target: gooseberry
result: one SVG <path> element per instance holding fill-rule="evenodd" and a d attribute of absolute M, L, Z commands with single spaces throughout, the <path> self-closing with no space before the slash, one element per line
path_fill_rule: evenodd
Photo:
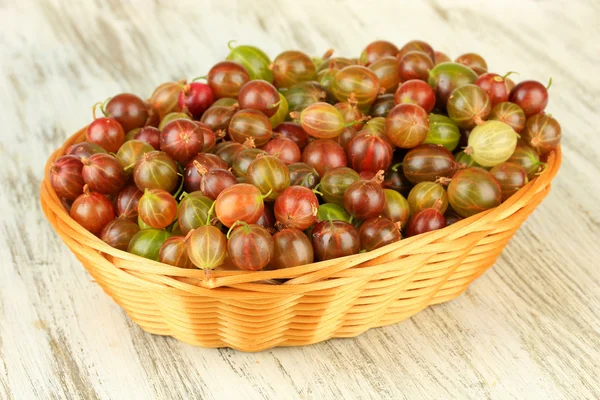
<path fill-rule="evenodd" d="M 319 203 L 315 194 L 308 188 L 301 186 L 291 186 L 282 191 L 275 201 L 274 208 L 274 214 L 277 221 L 285 228 L 294 228 L 302 230 L 306 229 L 313 225 L 316 220 Z"/>
<path fill-rule="evenodd" d="M 303 232 L 297 229 L 288 228 L 280 231 L 273 235 L 273 254 L 271 259 L 269 265 L 275 269 L 281 269 L 310 264 L 314 261 L 314 254 L 311 242 Z"/>
<path fill-rule="evenodd" d="M 233 231 L 228 234 L 227 250 L 231 262 L 238 268 L 249 271 L 256 271 L 262 269 L 270 262 L 273 255 L 274 242 L 272 236 L 266 229 L 259 225 L 241 222 L 239 227 L 232 226 Z"/>
<path fill-rule="evenodd" d="M 50 171 L 50 182 L 58 197 L 70 200 L 74 200 L 83 193 L 83 188 L 85 184 L 82 174 L 83 164 L 79 158 L 73 155 L 66 155 L 59 158 L 51 164 Z"/>
<path fill-rule="evenodd" d="M 180 108 L 185 111 L 190 113 L 195 119 L 200 119 L 202 115 L 210 106 L 214 101 L 214 95 L 209 85 L 201 82 L 192 82 L 192 83 L 185 85 L 179 96 L 178 100 Z"/>
<path fill-rule="evenodd" d="M 182 268 L 194 268 L 194 265 L 188 255 L 188 247 L 187 238 L 180 236 L 172 236 L 163 242 L 159 251 L 159 261 L 163 263 Z"/>
<path fill-rule="evenodd" d="M 128 93 L 122 93 L 111 98 L 108 102 L 105 107 L 106 114 L 118 122 L 122 127 L 125 132 L 148 125 L 152 117 L 153 109 L 143 100 L 134 94 Z"/>
<path fill-rule="evenodd" d="M 229 61 L 224 61 L 214 65 L 207 74 L 207 82 L 217 99 L 230 97 L 231 98 L 236 98 L 244 85 L 250 81 L 250 76 L 244 67 L 240 63 Z"/>
<path fill-rule="evenodd" d="M 127 250 L 130 253 L 159 262 L 159 255 L 162 244 L 172 235 L 168 231 L 161 229 L 147 228 L 149 229 L 142 229 L 131 238 Z"/>
<path fill-rule="evenodd" d="M 109 222 L 102 230 L 100 234 L 100 239 L 111 246 L 120 250 L 126 251 L 132 238 L 140 231 L 140 227 L 134 222 L 125 218 L 118 218 Z"/>
<path fill-rule="evenodd" d="M 432 111 L 435 105 L 436 100 L 434 91 L 426 82 L 417 79 L 413 79 L 404 82 L 399 86 L 394 95 L 395 104 L 405 104 L 403 103 L 415 104 L 422 107 L 428 113 Z"/>
<path fill-rule="evenodd" d="M 91 233 L 96 235 L 99 234 L 106 225 L 115 218 L 114 207 L 110 200 L 102 194 L 90 190 L 88 184 L 83 187 L 83 193 L 75 199 L 71 206 L 70 215 L 74 220 Z"/>
<path fill-rule="evenodd" d="M 407 237 L 410 237 L 435 230 L 443 228 L 447 225 L 444 216 L 436 208 L 429 208 L 420 211 L 411 217 L 406 227 L 405 232 Z"/>
<path fill-rule="evenodd" d="M 510 92 L 509 101 L 516 104 L 522 108 L 526 116 L 529 117 L 535 114 L 538 114 L 545 110 L 548 100 L 548 94 L 547 87 L 545 87 L 539 82 L 531 80 L 518 83 Z M 550 86 L 551 80 L 548 86 Z"/>
<path fill-rule="evenodd" d="M 465 153 L 471 155 L 474 161 L 485 167 L 490 167 L 501 163 L 509 159 L 515 149 L 517 141 L 517 133 L 508 125 L 499 121 L 486 121 L 486 122 L 474 128 L 471 132 L 468 139 L 468 146 L 465 150 Z"/>
<path fill-rule="evenodd" d="M 235 113 L 232 118 L 229 127 L 229 134 L 232 139 L 233 140 L 239 143 L 243 143 L 249 138 L 253 138 L 256 146 L 262 146 L 268 142 L 272 135 L 272 128 L 269 119 L 260 111 L 252 109 L 244 109 Z"/>
<path fill-rule="evenodd" d="M 315 257 L 318 260 L 322 261 L 355 254 L 359 253 L 360 247 L 359 237 L 355 228 L 350 224 L 346 222 L 338 220 L 321 221 L 316 224 L 312 232 L 312 241 Z"/>
<path fill-rule="evenodd" d="M 507 102 L 503 102 L 496 105 L 492 110 L 489 116 L 489 120 L 495 120 L 503 122 L 507 124 L 513 128 L 515 132 L 520 133 L 524 129 L 526 121 L 525 115 L 522 109 L 517 105 L 513 103 Z"/>
<path fill-rule="evenodd" d="M 455 89 L 451 94 L 447 102 L 447 108 L 448 116 L 457 123 L 460 128 L 467 129 L 471 129 L 477 125 L 481 125 L 487 118 L 491 111 L 491 104 L 488 95 L 478 85 L 468 84 Z"/>
<path fill-rule="evenodd" d="M 239 183 L 222 191 L 215 201 L 215 210 L 217 218 L 226 226 L 231 227 L 237 220 L 252 224 L 256 223 L 264 211 L 264 197 L 259 189 L 255 185 L 243 183 Z"/>
<path fill-rule="evenodd" d="M 282 161 L 275 157 L 266 155 L 258 157 L 249 164 L 246 176 L 247 182 L 258 188 L 267 200 L 275 200 L 280 193 L 290 186 L 290 177 L 288 168 Z"/>
<path fill-rule="evenodd" d="M 170 193 L 176 188 L 179 182 L 178 169 L 177 165 L 170 156 L 163 152 L 159 151 L 153 151 L 144 154 L 142 158 L 136 163 L 133 175 L 135 183 L 140 190 L 149 189 L 162 189 Z"/>
<path fill-rule="evenodd" d="M 528 183 L 527 171 L 520 165 L 507 162 L 496 165 L 489 171 L 499 184 L 501 189 L 503 203 L 511 196 Z"/>
<path fill-rule="evenodd" d="M 457 165 L 452 154 L 444 146 L 429 144 L 423 144 L 409 151 L 404 158 L 402 164 L 403 173 L 410 182 L 415 183 L 426 181 L 434 182 L 441 177 L 451 178 L 456 171 Z"/>
<path fill-rule="evenodd" d="M 305 53 L 298 51 L 284 51 L 276 57 L 270 67 L 273 72 L 274 78 L 274 83 L 277 88 L 288 88 L 302 81 L 310 81 L 316 79 L 316 69 L 312 60 Z"/>
<path fill-rule="evenodd" d="M 109 154 L 99 153 L 92 155 L 88 158 L 83 157 L 81 160 L 83 167 L 81 173 L 84 182 L 89 185 L 90 190 L 104 194 L 116 194 L 123 188 L 127 181 L 127 177 L 121 164 L 117 158 Z"/>
<path fill-rule="evenodd" d="M 347 159 L 343 148 L 339 144 L 332 140 L 328 139 L 318 139 L 307 145 L 303 151 L 301 161 L 316 169 L 319 175 L 322 176 L 329 170 L 347 165 Z"/>
<path fill-rule="evenodd" d="M 501 187 L 491 173 L 481 168 L 472 167 L 460 170 L 453 176 L 447 190 L 449 203 L 456 212 L 463 217 L 468 217 L 489 209 L 494 208 L 500 205 L 502 200 L 502 196 Z"/>
<path fill-rule="evenodd" d="M 362 224 L 358 232 L 361 248 L 362 250 L 371 251 L 392 243 L 399 241 L 401 238 L 400 231 L 393 222 L 386 218 L 380 217 L 376 217 L 367 220 Z"/>
<path fill-rule="evenodd" d="M 448 206 L 448 196 L 445 189 L 441 184 L 433 182 L 424 181 L 416 184 L 410 192 L 407 200 L 408 200 L 411 216 L 426 208 L 434 208 L 444 214 Z"/>
<path fill-rule="evenodd" d="M 139 199 L 138 208 L 139 217 L 144 223 L 153 228 L 165 228 L 171 224 L 175 219 L 177 215 L 177 203 L 171 194 L 161 189 L 145 189 L 143 196 Z"/>
<path fill-rule="evenodd" d="M 174 160 L 180 163 L 185 163 L 202 151 L 204 144 L 204 134 L 201 128 L 195 122 L 184 119 L 178 119 L 167 124 L 163 129 L 160 137 L 161 145 L 161 150 L 169 155 Z"/>
<path fill-rule="evenodd" d="M 537 114 L 528 118 L 523 133 L 523 140 L 530 146 L 538 152 L 541 156 L 545 156 L 558 147 L 561 139 L 561 128 L 559 123 L 551 116 L 547 114 Z"/>
<path fill-rule="evenodd" d="M 379 216 L 384 208 L 385 202 L 385 195 L 381 184 L 383 180 L 383 171 L 371 180 L 360 180 L 351 184 L 344 193 L 344 207 L 351 216 L 360 220 L 365 220 Z"/>
<path fill-rule="evenodd" d="M 420 106 L 413 104 L 406 103 L 396 105 L 389 113 L 385 122 L 385 134 L 390 141 L 395 145 L 401 148 L 413 148 L 419 145 L 426 139 L 429 128 L 429 120 L 427 112 Z"/>

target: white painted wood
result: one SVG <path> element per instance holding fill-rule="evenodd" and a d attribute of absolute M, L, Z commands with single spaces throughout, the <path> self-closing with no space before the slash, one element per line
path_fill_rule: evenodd
<path fill-rule="evenodd" d="M 2 114 L 0 152 L 0 399 L 64 398 L 121 399 L 154 398 L 258 399 L 445 398 L 528 398 L 532 399 L 599 398 L 600 348 L 600 191 L 599 132 L 600 3 L 588 0 L 532 2 L 515 0 L 498 2 L 448 1 L 415 2 L 403 5 L 393 1 L 218 1 L 127 1 L 5 0 L 0 2 L 0 109 Z M 146 96 L 162 81 L 201 75 L 227 54 L 226 42 L 232 39 L 258 45 L 272 56 L 285 49 L 297 48 L 317 56 L 332 46 L 341 55 L 358 55 L 364 46 L 377 37 L 400 43 L 419 37 L 452 56 L 472 50 L 485 56 L 492 71 L 519 71 L 521 78 L 554 79 L 549 110 L 564 126 L 564 162 L 551 194 L 518 232 L 495 266 L 456 301 L 427 309 L 404 323 L 370 331 L 355 339 L 335 340 L 303 348 L 281 348 L 250 355 L 227 349 L 200 349 L 142 332 L 95 283 L 55 235 L 38 206 L 38 188 L 46 158 L 68 135 L 90 121 L 92 103 L 124 90 Z"/>

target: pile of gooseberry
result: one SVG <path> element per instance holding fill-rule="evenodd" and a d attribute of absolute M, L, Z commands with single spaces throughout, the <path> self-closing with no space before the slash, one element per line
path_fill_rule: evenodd
<path fill-rule="evenodd" d="M 484 58 L 471 52 L 458 56 L 455 61 L 422 41 L 412 40 L 400 48 L 388 41 L 372 41 L 357 58 L 334 57 L 332 51 L 317 59 L 299 51 L 284 51 L 273 60 L 253 45 L 230 46 L 227 58 L 213 66 L 202 79 L 162 83 L 146 101 L 132 93 L 121 93 L 93 107 L 94 118 L 85 131 L 85 141 L 72 145 L 50 167 L 50 183 L 73 219 L 112 247 L 177 267 L 203 269 L 208 277 L 227 262 L 244 271 L 287 268 L 373 250 L 408 237 L 435 230 L 502 204 L 544 170 L 546 158 L 560 144 L 561 126 L 546 110 L 549 86 L 530 80 L 515 84 L 508 75 L 489 72 Z"/>

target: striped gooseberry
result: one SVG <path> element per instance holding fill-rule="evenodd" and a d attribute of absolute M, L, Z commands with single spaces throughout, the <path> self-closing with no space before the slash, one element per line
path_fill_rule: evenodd
<path fill-rule="evenodd" d="M 527 171 L 520 165 L 508 162 L 507 162 L 496 165 L 489 171 L 499 184 L 501 189 L 503 202 L 507 200 L 511 196 L 528 183 Z"/>
<path fill-rule="evenodd" d="M 443 215 L 448 207 L 448 196 L 445 188 L 440 183 L 424 181 L 416 184 L 411 190 L 407 200 L 408 200 L 411 216 L 426 208 L 437 208 Z"/>
<path fill-rule="evenodd" d="M 460 170 L 453 176 L 447 190 L 448 194 L 448 200 L 453 210 L 461 216 L 466 218 L 486 210 L 496 207 L 501 204 L 502 198 L 502 193 L 500 185 L 492 175 L 491 173 L 481 168 L 472 167 Z"/>
<path fill-rule="evenodd" d="M 272 135 L 272 128 L 269 119 L 260 111 L 252 109 L 243 109 L 236 112 L 233 116 L 229 125 L 229 134 L 232 140 L 241 144 L 245 142 L 249 138 L 253 138 L 256 146 L 262 146 L 268 142 Z"/>
<path fill-rule="evenodd" d="M 517 141 L 517 134 L 511 126 L 499 121 L 487 121 L 482 124 L 475 127 L 471 132 L 468 139 L 468 146 L 465 150 L 465 153 L 472 156 L 473 160 L 484 167 L 491 167 L 508 160 L 513 153 L 515 149 Z"/>
<path fill-rule="evenodd" d="M 280 193 L 290 186 L 290 177 L 288 168 L 282 161 L 275 157 L 268 155 L 258 157 L 249 164 L 246 176 L 247 182 L 257 187 L 267 200 L 275 200 Z"/>
<path fill-rule="evenodd" d="M 545 156 L 558 147 L 561 139 L 561 127 L 557 120 L 548 114 L 537 114 L 528 118 L 522 136 L 524 141 L 530 146 L 537 151 L 540 156 Z"/>
<path fill-rule="evenodd" d="M 300 230 L 291 228 L 287 228 L 280 231 L 273 235 L 273 240 L 274 244 L 273 251 L 273 255 L 268 265 L 275 269 L 281 269 L 310 264 L 314 261 L 314 251 L 310 239 Z"/>
<path fill-rule="evenodd" d="M 473 84 L 468 84 L 458 88 L 453 91 L 448 99 L 447 106 L 448 116 L 457 123 L 460 128 L 467 129 L 471 129 L 478 125 L 481 125 L 488 117 L 491 111 L 491 105 L 489 97 L 486 92 L 478 86 Z"/>
<path fill-rule="evenodd" d="M 367 251 L 371 251 L 392 243 L 399 241 L 401 237 L 400 231 L 396 225 L 388 219 L 383 217 L 375 217 L 365 221 L 360 227 L 358 234 L 360 242 L 361 249 Z"/>
<path fill-rule="evenodd" d="M 194 265 L 188 255 L 188 243 L 187 245 L 188 238 L 181 236 L 172 236 L 163 242 L 159 251 L 159 261 L 163 263 L 182 268 L 194 268 Z"/>
<path fill-rule="evenodd" d="M 143 229 L 133 236 L 130 241 L 127 250 L 130 253 L 159 262 L 159 257 L 160 249 L 163 244 L 171 235 L 171 233 L 162 229 L 149 228 L 147 229 Z"/>
<path fill-rule="evenodd" d="M 525 113 L 523 111 L 519 106 L 513 103 L 507 102 L 503 102 L 496 105 L 492 110 L 489 116 L 489 120 L 497 120 L 505 123 L 512 127 L 516 131 L 514 132 L 520 133 L 524 129 L 526 121 Z"/>
<path fill-rule="evenodd" d="M 144 193 L 138 203 L 138 211 L 140 219 L 146 224 L 153 228 L 165 228 L 171 224 L 175 219 L 177 215 L 177 203 L 171 194 L 161 189 L 145 189 Z"/>
<path fill-rule="evenodd" d="M 187 249 L 188 255 L 193 264 L 197 267 L 204 270 L 205 276 L 210 279 L 212 278 L 212 271 L 223 264 L 227 255 L 227 240 L 225 236 L 217 227 L 210 225 L 207 225 L 196 228 L 187 235 Z"/>
<path fill-rule="evenodd" d="M 427 112 L 421 107 L 415 104 L 406 103 L 396 105 L 389 113 L 385 121 L 385 134 L 390 141 L 399 148 L 413 148 L 419 145 L 426 139 L 429 128 L 429 118 Z"/>
<path fill-rule="evenodd" d="M 215 205 L 214 209 L 217 217 L 226 227 L 231 227 L 237 220 L 252 224 L 256 223 L 262 215 L 264 208 L 264 199 L 265 197 L 257 187 L 251 184 L 243 183 L 239 183 L 222 191 L 215 201 Z"/>
<path fill-rule="evenodd" d="M 248 271 L 257 271 L 267 266 L 273 257 L 274 243 L 272 236 L 266 229 L 259 225 L 255 224 L 248 224 L 239 220 L 231 228 L 228 234 L 227 251 L 230 259 L 233 264 L 240 269 Z"/>
<path fill-rule="evenodd" d="M 431 144 L 423 144 L 409 151 L 405 156 L 402 163 L 403 173 L 409 181 L 415 184 L 424 181 L 428 181 L 435 182 L 438 178 L 443 177 L 450 178 L 456 172 L 457 164 L 453 156 L 447 149 L 442 146 Z"/>
<path fill-rule="evenodd" d="M 354 226 L 346 222 L 339 220 L 326 220 L 316 224 L 312 232 L 312 241 L 315 257 L 318 261 L 323 261 L 340 257 L 352 255 L 358 253 L 360 249 L 360 243 L 358 234 Z"/>

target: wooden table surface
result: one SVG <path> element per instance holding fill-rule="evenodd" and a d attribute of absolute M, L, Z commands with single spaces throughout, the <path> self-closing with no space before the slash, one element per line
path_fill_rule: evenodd
<path fill-rule="evenodd" d="M 366 1 L 274 1 L 205 2 L 156 0 L 120 1 L 13 0 L 0 2 L 0 108 L 1 112 L 0 175 L 0 399 L 92 398 L 111 399 L 164 398 L 280 399 L 427 398 L 527 398 L 531 399 L 600 398 L 600 139 L 600 78 L 600 3 L 591 1 L 501 2 L 445 1 L 415 2 L 410 6 L 387 1 L 368 6 Z M 554 80 L 548 110 L 562 123 L 564 162 L 550 195 L 521 228 L 493 267 L 455 301 L 429 308 L 403 323 L 370 331 L 354 339 L 334 340 L 302 348 L 280 348 L 250 355 L 229 349 L 197 349 L 170 338 L 148 335 L 130 321 L 121 309 L 96 285 L 51 229 L 40 210 L 38 188 L 47 156 L 72 133 L 90 121 L 92 103 L 127 90 L 147 97 L 160 82 L 205 74 L 210 66 L 226 56 L 228 40 L 258 45 L 272 56 L 293 47 L 318 56 L 331 46 L 340 55 L 358 55 L 363 47 L 378 37 L 401 43 L 420 37 L 453 57 L 470 50 L 484 55 L 493 72 L 519 71 L 521 79 Z"/>

